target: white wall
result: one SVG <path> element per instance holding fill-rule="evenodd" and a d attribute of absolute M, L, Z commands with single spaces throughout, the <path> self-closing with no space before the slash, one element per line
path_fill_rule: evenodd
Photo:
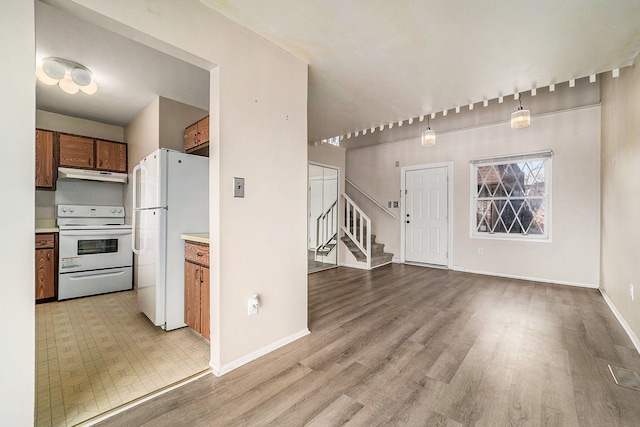
<path fill-rule="evenodd" d="M 640 270 L 639 256 L 640 252 L 640 190 L 637 184 L 640 180 L 640 105 L 640 69 L 637 65 L 620 70 L 620 78 L 614 79 L 607 75 L 602 78 L 602 245 L 601 286 L 634 341 L 636 347 L 640 352 Z M 635 288 L 635 298 L 631 301 L 629 289 L 631 283 Z"/>
<path fill-rule="evenodd" d="M 35 83 L 34 78 L 35 62 L 34 3 L 30 1 L 8 0 L 3 3 L 0 19 L 0 53 L 4 64 L 11 64 L 0 69 L 0 126 L 3 136 L 0 143 L 2 154 L 0 161 L 5 178 L 0 181 L 0 195 L 3 207 L 0 211 L 1 242 L 0 247 L 0 282 L 2 286 L 2 297 L 0 301 L 0 321 L 3 326 L 1 336 L 3 347 L 0 353 L 0 413 L 2 425 L 21 426 L 33 426 L 34 408 L 35 315 L 34 234 L 35 138 Z"/>
<path fill-rule="evenodd" d="M 64 115 L 40 110 L 36 110 L 36 127 L 40 129 L 55 131 L 72 134 L 85 136 L 113 141 L 124 142 L 124 128 L 119 126 L 112 125 L 84 119 Z"/>
<path fill-rule="evenodd" d="M 116 32 L 133 34 L 139 40 L 167 53 L 199 59 L 198 63 L 214 63 L 210 91 L 212 140 L 210 147 L 210 216 L 212 321 L 212 365 L 217 372 L 223 373 L 271 349 L 307 333 L 306 215 L 307 113 L 307 64 L 213 11 L 196 0 L 181 1 L 157 0 L 150 9 L 146 2 L 83 0 L 54 2 L 74 12 L 103 23 Z M 259 316 L 247 317 L 247 297 L 257 292 L 263 298 Z M 245 178 L 246 196 L 242 199 L 232 198 L 232 180 L 234 176 Z M 264 255 L 266 251 L 279 256 L 280 263 Z"/>
<path fill-rule="evenodd" d="M 600 109 L 598 105 L 565 111 L 533 116 L 531 126 L 523 129 L 511 129 L 507 120 L 500 123 L 439 133 L 435 147 L 421 147 L 418 135 L 411 139 L 347 151 L 347 177 L 383 204 L 390 200 L 398 200 L 401 167 L 453 161 L 453 237 L 452 258 L 454 267 L 477 272 L 594 287 L 599 285 L 599 215 Z M 470 238 L 470 159 L 540 151 L 546 149 L 553 149 L 552 214 L 552 241 L 548 243 L 505 241 Z M 385 251 L 394 253 L 394 257 L 400 257 L 400 218 L 394 220 L 347 187 L 348 194 L 372 217 L 372 227 L 378 241 L 385 244 Z M 478 248 L 483 248 L 484 256 L 478 255 Z"/>

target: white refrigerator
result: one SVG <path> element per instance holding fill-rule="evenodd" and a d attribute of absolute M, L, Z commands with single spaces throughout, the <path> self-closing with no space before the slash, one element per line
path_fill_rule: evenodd
<path fill-rule="evenodd" d="M 206 233 L 209 229 L 209 190 L 208 158 L 160 148 L 147 156 L 133 169 L 133 203 L 132 222 L 134 234 L 132 240 L 133 251 L 137 254 L 137 264 L 136 268 L 138 307 L 156 326 L 161 326 L 167 331 L 186 326 L 184 319 L 184 242 L 179 235 L 186 233 Z"/>

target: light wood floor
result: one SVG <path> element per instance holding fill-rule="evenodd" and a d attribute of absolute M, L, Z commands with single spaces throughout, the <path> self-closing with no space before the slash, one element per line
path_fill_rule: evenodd
<path fill-rule="evenodd" d="M 341 268 L 309 275 L 309 317 L 310 335 L 219 378 L 208 376 L 107 420 L 102 426 L 303 426 L 371 426 L 375 425 L 430 426 L 640 426 L 640 392 L 616 386 L 607 367 L 611 364 L 640 372 L 640 357 L 597 290 L 529 282 L 402 265 L 389 265 L 370 272 Z"/>

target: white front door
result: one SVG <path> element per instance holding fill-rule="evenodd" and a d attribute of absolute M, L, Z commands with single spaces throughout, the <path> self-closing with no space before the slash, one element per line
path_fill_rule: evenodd
<path fill-rule="evenodd" d="M 448 266 L 448 229 L 449 225 L 448 198 L 448 167 L 437 167 L 405 171 L 405 232 L 405 261 Z"/>

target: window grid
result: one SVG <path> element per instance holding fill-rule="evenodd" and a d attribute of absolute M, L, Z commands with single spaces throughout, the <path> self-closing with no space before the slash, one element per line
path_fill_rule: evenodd
<path fill-rule="evenodd" d="M 499 160 L 485 163 L 474 163 L 472 172 L 475 179 L 472 183 L 473 202 L 475 219 L 473 225 L 473 236 L 548 239 L 548 228 L 547 207 L 549 203 L 547 190 L 549 182 L 551 163 L 550 158 L 545 157 L 522 160 L 509 159 L 501 162 Z"/>

